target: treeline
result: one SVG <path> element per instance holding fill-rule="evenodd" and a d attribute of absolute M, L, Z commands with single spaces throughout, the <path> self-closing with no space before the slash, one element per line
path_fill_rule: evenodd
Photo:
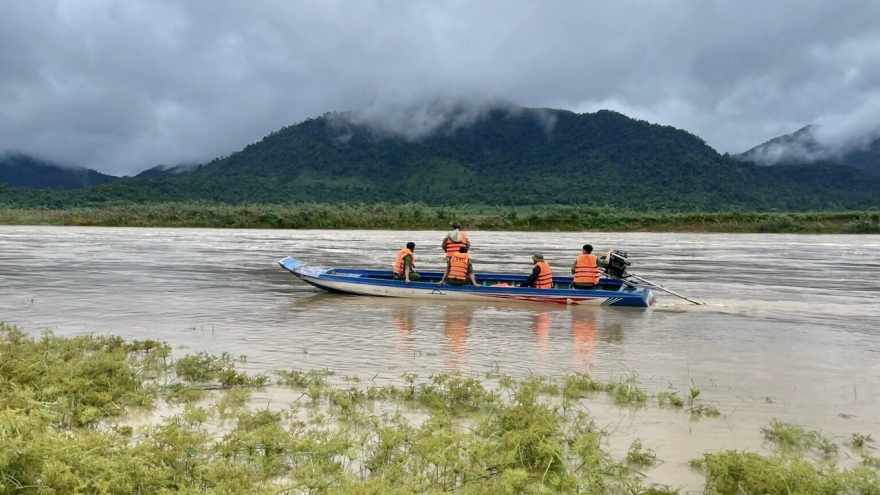
<path fill-rule="evenodd" d="M 115 205 L 108 207 L 78 207 L 61 210 L 0 208 L 0 224 L 105 226 L 249 228 L 298 229 L 340 229 L 445 230 L 451 220 L 461 221 L 465 229 L 511 231 L 651 231 L 805 233 L 880 233 L 880 211 L 814 212 L 795 213 L 751 212 L 641 213 L 632 211 L 582 206 L 503 207 L 474 206 L 454 207 L 436 207 L 423 204 L 333 204 L 311 203 L 280 205 L 264 204 L 232 205 L 217 205 L 195 202 Z"/>

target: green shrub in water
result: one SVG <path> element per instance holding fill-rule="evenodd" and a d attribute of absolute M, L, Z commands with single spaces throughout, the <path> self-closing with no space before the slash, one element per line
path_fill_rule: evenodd
<path fill-rule="evenodd" d="M 712 495 L 757 494 L 790 494 L 823 495 L 855 494 L 870 495 L 880 494 L 880 477 L 876 470 L 864 467 L 843 471 L 830 467 L 820 467 L 800 457 L 764 456 L 754 453 L 725 450 L 717 453 L 706 454 L 701 461 L 696 462 L 705 469 L 706 481 L 705 493 Z"/>

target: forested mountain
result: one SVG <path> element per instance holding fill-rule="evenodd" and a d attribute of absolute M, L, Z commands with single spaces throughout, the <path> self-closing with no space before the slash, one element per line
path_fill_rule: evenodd
<path fill-rule="evenodd" d="M 118 177 L 103 174 L 92 169 L 63 167 L 59 165 L 22 154 L 12 153 L 0 155 L 0 184 L 6 184 L 13 187 L 23 187 L 37 189 L 75 189 L 93 185 L 109 183 L 116 181 Z"/>
<path fill-rule="evenodd" d="M 813 125 L 809 125 L 791 134 L 780 136 L 734 157 L 762 165 L 820 164 L 848 166 L 874 174 L 880 175 L 880 137 L 874 138 L 868 138 L 855 142 L 846 143 L 835 146 L 824 144 L 816 137 L 817 127 Z"/>
<path fill-rule="evenodd" d="M 424 202 L 430 204 L 488 204 L 492 205 L 591 204 L 650 210 L 722 210 L 734 208 L 753 210 L 791 210 L 859 208 L 878 206 L 880 178 L 854 169 L 825 165 L 811 166 L 763 167 L 722 156 L 690 132 L 631 119 L 611 110 L 582 115 L 567 111 L 505 107 L 488 111 L 465 123 L 451 119 L 421 139 L 403 138 L 375 122 L 367 124 L 354 113 L 334 113 L 286 127 L 228 157 L 214 160 L 187 174 L 158 178 L 130 177 L 116 183 L 69 192 L 0 191 L 7 201 L 22 205 L 64 206 L 119 201 L 147 202 L 193 200 L 227 203 L 253 202 L 284 203 L 303 201 L 330 202 Z"/>

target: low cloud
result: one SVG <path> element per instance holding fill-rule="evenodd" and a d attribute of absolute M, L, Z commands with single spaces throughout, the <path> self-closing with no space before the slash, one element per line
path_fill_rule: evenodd
<path fill-rule="evenodd" d="M 317 2 L 202 0 L 30 0 L 5 3 L 0 21 L 0 151 L 14 150 L 117 175 L 133 174 L 159 164 L 202 163 L 238 150 L 283 127 L 335 110 L 382 133 L 411 139 L 473 124 L 500 101 L 532 108 L 551 107 L 583 112 L 606 108 L 694 133 L 722 152 L 737 153 L 811 123 L 819 125 L 815 138 L 824 143 L 863 143 L 880 125 L 880 3 L 863 0 L 817 0 L 714 2 L 535 2 L 516 0 L 498 4 L 441 0 L 434 2 Z M 555 124 L 551 113 L 545 113 L 544 128 L 551 138 Z"/>
<path fill-rule="evenodd" d="M 412 142 L 439 132 L 450 133 L 462 128 L 468 127 L 486 116 L 488 112 L 494 108 L 499 108 L 503 105 L 496 102 L 441 99 L 434 99 L 428 103 L 402 106 L 394 102 L 377 102 L 354 111 L 329 114 L 328 118 L 338 127 L 348 129 L 344 124 L 369 127 L 379 137 L 401 137 Z M 342 138 L 350 139 L 350 131 L 346 131 Z"/>
<path fill-rule="evenodd" d="M 437 98 L 425 103 L 414 102 L 405 106 L 392 102 L 377 102 L 355 111 L 326 113 L 326 116 L 339 134 L 334 139 L 341 144 L 345 144 L 351 140 L 358 127 L 368 128 L 374 138 L 382 139 L 396 137 L 410 141 L 414 141 L 435 135 L 449 135 L 460 129 L 467 128 L 484 119 L 493 111 L 500 111 L 511 117 L 527 114 L 536 120 L 551 140 L 557 119 L 553 112 L 546 109 L 533 109 L 521 107 L 509 102 L 472 99 L 443 99 Z"/>

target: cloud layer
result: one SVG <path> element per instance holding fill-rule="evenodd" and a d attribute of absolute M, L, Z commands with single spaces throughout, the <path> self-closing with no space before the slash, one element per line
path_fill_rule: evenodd
<path fill-rule="evenodd" d="M 353 2 L 328 0 L 319 2 L 208 0 L 32 0 L 5 3 L 0 21 L 0 150 L 15 150 L 115 174 L 132 174 L 155 165 L 201 162 L 235 151 L 279 128 L 330 111 L 357 110 L 389 131 L 404 134 L 432 129 L 437 102 L 468 102 L 471 109 L 453 118 L 472 119 L 488 102 L 507 101 L 526 106 L 564 108 L 580 112 L 609 108 L 637 118 L 680 127 L 697 134 L 721 152 L 738 153 L 778 135 L 789 133 L 811 123 L 821 124 L 817 138 L 830 142 L 857 141 L 880 128 L 880 2 L 869 0 L 810 0 L 771 2 L 719 0 L 551 2 L 377 1 Z"/>

